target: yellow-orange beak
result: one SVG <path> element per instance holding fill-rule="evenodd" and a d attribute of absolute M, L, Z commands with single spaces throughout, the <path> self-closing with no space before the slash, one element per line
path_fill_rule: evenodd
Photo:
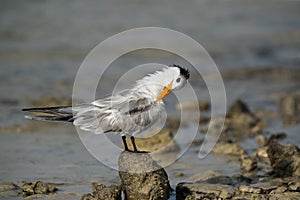
<path fill-rule="evenodd" d="M 165 86 L 163 90 L 157 98 L 157 102 L 158 101 L 162 99 L 166 96 L 172 91 L 172 87 L 173 81 L 171 81 L 166 87 Z"/>

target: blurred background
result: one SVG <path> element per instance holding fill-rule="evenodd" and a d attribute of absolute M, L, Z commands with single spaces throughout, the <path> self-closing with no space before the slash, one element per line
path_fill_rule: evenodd
<path fill-rule="evenodd" d="M 229 105 L 238 98 L 246 102 L 251 109 L 263 109 L 269 112 L 278 112 L 278 100 L 285 94 L 296 95 L 300 88 L 300 1 L 272 1 L 248 0 L 244 1 L 232 0 L 225 1 L 219 0 L 165 1 L 158 0 L 146 1 L 129 0 L 125 1 L 57 1 L 47 0 L 41 1 L 31 0 L 29 1 L 1 1 L 0 24 L 0 134 L 0 181 L 41 180 L 68 183 L 64 190 L 80 193 L 89 191 L 90 182 L 95 179 L 105 183 L 118 182 L 117 172 L 102 165 L 87 152 L 76 135 L 75 129 L 70 126 L 26 121 L 20 111 L 21 107 L 61 105 L 70 104 L 73 84 L 77 71 L 87 54 L 102 41 L 115 34 L 129 29 L 148 26 L 170 28 L 188 35 L 200 43 L 208 52 L 214 60 L 223 76 Z M 140 64 L 153 58 L 166 63 L 175 60 L 169 55 L 164 55 L 159 52 L 144 52 L 134 54 L 122 61 L 115 62 L 113 68 L 107 71 L 103 83 L 98 91 L 100 96 L 109 92 L 114 84 L 123 72 L 135 66 L 139 59 Z M 286 131 L 288 135 L 287 140 L 292 143 L 299 144 L 297 119 L 292 123 L 285 124 L 279 117 L 269 125 L 270 130 Z M 173 184 L 177 181 L 175 173 L 186 168 L 187 162 L 194 169 L 191 160 L 198 159 L 194 153 L 193 157 L 189 157 L 169 169 L 170 177 L 175 176 Z M 199 92 L 204 91 L 200 97 L 202 101 L 209 101 L 204 82 L 198 83 L 196 78 L 190 80 Z M 209 168 L 216 168 L 225 161 L 207 158 L 202 166 Z M 236 170 L 235 164 L 228 164 L 228 169 L 223 169 L 232 173 Z"/>

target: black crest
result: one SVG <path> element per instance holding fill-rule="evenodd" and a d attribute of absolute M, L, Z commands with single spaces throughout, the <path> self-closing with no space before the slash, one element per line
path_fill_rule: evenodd
<path fill-rule="evenodd" d="M 186 78 L 187 79 L 189 79 L 190 75 L 190 71 L 189 70 L 182 67 L 178 65 L 174 64 L 169 67 L 178 67 L 180 70 L 180 74 Z"/>

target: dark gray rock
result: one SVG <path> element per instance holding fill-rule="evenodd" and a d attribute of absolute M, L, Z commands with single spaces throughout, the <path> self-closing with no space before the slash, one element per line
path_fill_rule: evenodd
<path fill-rule="evenodd" d="M 236 175 L 231 177 L 223 176 L 215 177 L 208 179 L 204 182 L 184 183 L 179 183 L 176 188 L 176 195 L 177 199 L 193 200 L 198 199 L 233 199 L 237 200 L 252 199 L 281 200 L 282 199 L 299 199 L 300 185 L 299 178 L 295 177 L 280 178 L 276 178 L 268 177 L 272 179 L 267 181 L 261 182 L 252 183 L 252 180 L 242 175 Z M 231 178 L 231 183 L 229 186 L 230 180 Z M 228 181 L 221 181 L 226 180 Z"/>
<path fill-rule="evenodd" d="M 300 151 L 299 147 L 290 144 L 284 145 L 279 144 L 275 139 L 271 139 L 268 143 L 267 153 L 273 170 L 277 176 L 281 177 L 296 176 L 300 176 Z"/>
<path fill-rule="evenodd" d="M 214 176 L 216 177 L 212 177 L 206 180 L 205 182 L 212 184 L 216 184 L 227 185 L 233 185 L 233 183 L 232 179 L 228 176 Z"/>
<path fill-rule="evenodd" d="M 234 185 L 248 185 L 252 183 L 252 179 L 247 177 L 240 174 L 235 174 L 237 175 L 233 175 L 231 178 Z"/>
<path fill-rule="evenodd" d="M 122 187 L 126 196 L 127 200 L 132 200 L 136 199 L 143 200 L 150 199 L 161 200 L 168 199 L 171 191 L 172 190 L 169 183 L 167 174 L 163 168 L 156 163 L 151 157 L 148 153 L 140 153 L 122 152 L 119 158 L 119 174 L 122 181 Z"/>

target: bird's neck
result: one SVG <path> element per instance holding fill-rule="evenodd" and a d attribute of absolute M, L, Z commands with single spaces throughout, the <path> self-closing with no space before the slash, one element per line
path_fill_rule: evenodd
<path fill-rule="evenodd" d="M 145 97 L 149 98 L 154 101 L 155 101 L 162 91 L 163 91 L 164 87 L 168 85 L 173 79 L 173 77 L 171 73 L 166 70 L 162 71 L 158 71 L 153 74 L 151 74 L 147 76 L 142 79 L 137 81 L 135 86 L 134 89 L 135 90 L 139 93 L 142 93 Z"/>

